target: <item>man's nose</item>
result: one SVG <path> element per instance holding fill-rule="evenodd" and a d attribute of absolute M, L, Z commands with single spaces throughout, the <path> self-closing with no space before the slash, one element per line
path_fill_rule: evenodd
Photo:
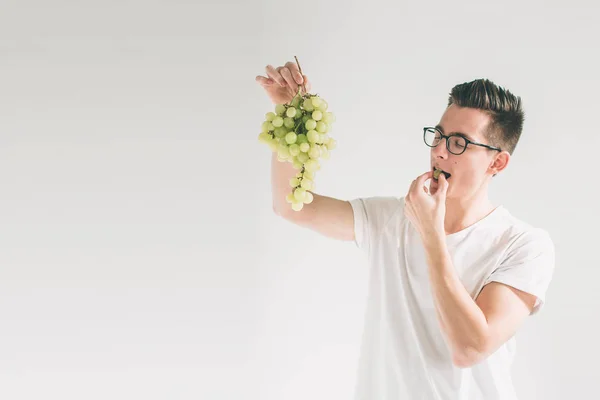
<path fill-rule="evenodd" d="M 444 159 L 448 158 L 448 150 L 446 146 L 446 138 L 442 138 L 442 139 L 438 144 L 438 145 L 432 148 L 431 147 L 432 155 L 436 158 L 440 158 Z"/>

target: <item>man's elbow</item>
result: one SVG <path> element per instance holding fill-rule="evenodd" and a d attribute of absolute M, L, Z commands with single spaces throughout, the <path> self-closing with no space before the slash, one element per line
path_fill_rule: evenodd
<path fill-rule="evenodd" d="M 452 355 L 452 359 L 453 365 L 459 368 L 470 368 L 478 364 L 486 359 L 490 354 L 488 343 L 486 342 L 476 346 L 465 346 L 458 350 L 455 350 Z"/>

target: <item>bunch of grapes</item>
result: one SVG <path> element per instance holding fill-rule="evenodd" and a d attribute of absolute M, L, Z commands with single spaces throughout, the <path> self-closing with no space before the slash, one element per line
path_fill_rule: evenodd
<path fill-rule="evenodd" d="M 327 111 L 328 103 L 317 94 L 300 94 L 300 88 L 289 104 L 277 104 L 274 112 L 268 112 L 262 126 L 262 130 L 258 137 L 259 141 L 268 145 L 273 152 L 277 152 L 277 159 L 281 162 L 290 162 L 299 172 L 290 180 L 291 192 L 286 196 L 286 200 L 294 211 L 300 211 L 305 204 L 310 204 L 313 200 L 312 192 L 315 188 L 315 174 L 320 168 L 319 159 L 329 159 L 330 153 L 336 146 L 336 141 L 329 135 L 335 118 L 334 113 Z"/>

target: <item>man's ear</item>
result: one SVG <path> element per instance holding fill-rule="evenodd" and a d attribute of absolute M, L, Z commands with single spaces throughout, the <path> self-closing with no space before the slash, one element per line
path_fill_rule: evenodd
<path fill-rule="evenodd" d="M 510 155 L 507 151 L 503 151 L 498 154 L 495 157 L 489 168 L 489 169 L 492 173 L 494 176 L 503 170 L 507 167 L 510 161 L 511 156 Z"/>

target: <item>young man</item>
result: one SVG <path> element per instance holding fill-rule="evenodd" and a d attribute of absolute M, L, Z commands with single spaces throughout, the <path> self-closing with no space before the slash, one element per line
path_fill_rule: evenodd
<path fill-rule="evenodd" d="M 344 201 L 312 193 L 315 199 L 299 212 L 292 211 L 284 199 L 289 190 L 288 182 L 296 173 L 291 164 L 278 162 L 274 153 L 272 160 L 273 207 L 277 214 L 294 223 L 335 239 L 352 241 L 367 254 L 370 266 L 369 294 L 356 390 L 356 400 L 437 399 L 457 400 L 476 399 L 517 399 L 511 379 L 510 368 L 515 352 L 514 335 L 526 318 L 541 309 L 554 268 L 555 256 L 553 243 L 547 232 L 518 219 L 502 206 L 494 206 L 488 197 L 488 187 L 494 176 L 507 167 L 521 134 L 524 118 L 520 98 L 486 80 L 476 80 L 455 86 L 451 91 L 448 105 L 437 126 L 424 128 L 424 143 L 431 148 L 431 169 L 414 180 L 404 196 L 360 198 Z M 306 77 L 299 73 L 293 62 L 279 68 L 267 67 L 267 77 L 256 77 L 274 103 L 289 102 L 300 84 L 310 85 Z M 433 173 L 437 169 L 444 171 L 436 180 Z"/>

